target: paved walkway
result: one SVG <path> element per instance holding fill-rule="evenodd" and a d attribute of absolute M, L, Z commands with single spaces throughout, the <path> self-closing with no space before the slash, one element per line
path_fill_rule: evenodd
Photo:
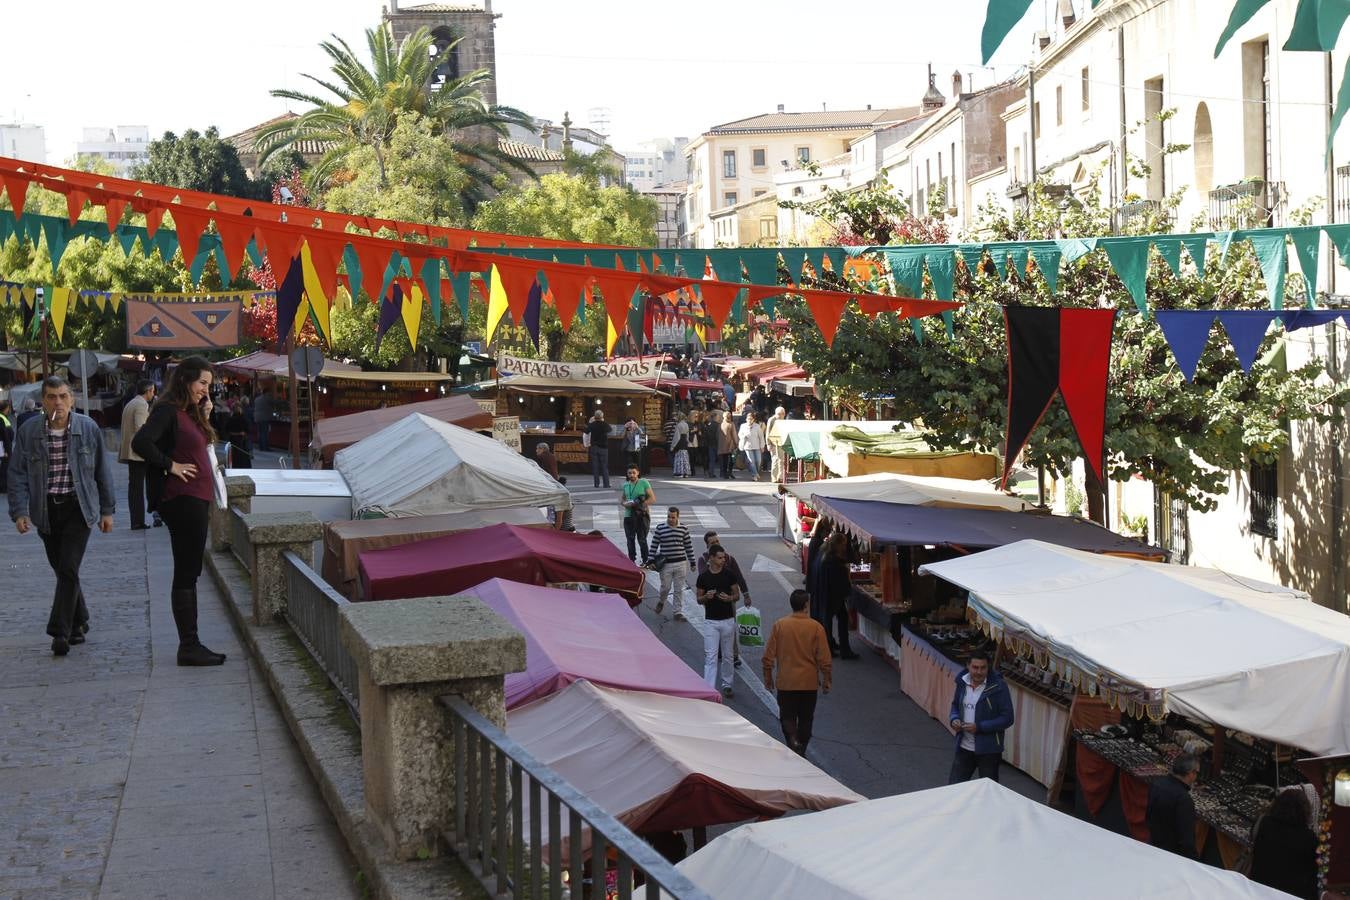
<path fill-rule="evenodd" d="M 82 572 L 91 618 L 88 641 L 63 658 L 52 657 L 44 631 L 54 581 L 36 534 L 17 535 L 6 514 L 0 520 L 0 869 L 0 898 L 267 898 L 360 896 L 357 871 L 259 672 L 244 653 L 209 576 L 200 580 L 200 630 L 205 644 L 230 656 L 224 667 L 193 669 L 175 666 L 177 639 L 168 600 L 171 563 L 166 529 L 131 532 L 124 508 L 111 535 L 92 533 Z M 125 505 L 125 469 L 117 466 L 119 507 Z"/>

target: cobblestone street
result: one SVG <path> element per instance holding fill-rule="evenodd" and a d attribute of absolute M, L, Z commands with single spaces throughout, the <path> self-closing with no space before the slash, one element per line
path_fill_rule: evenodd
<path fill-rule="evenodd" d="M 44 631 L 54 581 L 36 534 L 19 536 L 5 516 L 0 538 L 0 744 L 0 898 L 24 898 L 323 897 L 358 897 L 357 873 L 264 682 L 237 640 L 209 576 L 199 582 L 203 641 L 230 658 L 222 668 L 186 669 L 175 666 L 177 639 L 167 598 L 171 564 L 166 529 L 132 532 L 125 512 L 125 468 L 117 465 L 119 512 L 114 533 L 91 535 L 81 575 L 92 621 L 88 639 L 63 658 L 52 657 Z"/>

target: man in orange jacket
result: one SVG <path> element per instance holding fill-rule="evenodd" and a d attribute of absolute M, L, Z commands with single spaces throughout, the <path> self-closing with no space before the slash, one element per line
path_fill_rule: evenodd
<path fill-rule="evenodd" d="M 804 757 L 811 735 L 818 688 L 828 695 L 831 685 L 832 663 L 826 634 L 822 625 L 810 617 L 807 609 L 810 599 L 808 592 L 799 589 L 792 592 L 789 599 L 793 614 L 774 623 L 763 656 L 764 685 L 771 691 L 777 689 L 780 722 L 787 746 Z M 775 683 L 775 662 L 777 666 L 777 679 Z"/>

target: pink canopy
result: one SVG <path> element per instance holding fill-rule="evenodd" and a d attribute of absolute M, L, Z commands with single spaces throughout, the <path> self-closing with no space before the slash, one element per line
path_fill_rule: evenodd
<path fill-rule="evenodd" d="M 719 695 L 652 633 L 619 595 L 558 589 L 492 579 L 463 592 L 481 599 L 523 633 L 527 648 L 526 671 L 506 675 L 505 684 L 507 710 L 558 692 L 574 682 L 583 679 L 609 687 L 721 702 Z"/>

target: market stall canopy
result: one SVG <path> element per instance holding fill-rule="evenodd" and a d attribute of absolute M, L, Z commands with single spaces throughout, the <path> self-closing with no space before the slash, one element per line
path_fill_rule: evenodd
<path fill-rule="evenodd" d="M 467 429 L 491 429 L 493 415 L 483 411 L 474 399 L 457 395 L 402 405 L 353 413 L 319 420 L 316 424 L 310 448 L 322 458 L 324 466 L 331 466 L 335 455 L 338 451 L 369 436 L 411 414 L 420 414 Z"/>
<path fill-rule="evenodd" d="M 507 717 L 507 734 L 591 800 L 636 832 L 658 832 L 772 817 L 794 810 L 818 810 L 856 802 L 863 799 L 728 707 L 687 698 L 605 688 L 581 680 L 554 695 L 511 711 Z M 734 891 L 720 896 L 740 896 Z"/>
<path fill-rule="evenodd" d="M 677 389 L 685 393 L 693 391 L 711 391 L 722 392 L 723 386 L 721 382 L 706 381 L 698 379 L 680 378 L 672 375 L 668 377 L 664 375 L 659 379 L 638 379 L 633 383 L 665 392 L 673 391 Z"/>
<path fill-rule="evenodd" d="M 477 597 L 517 628 L 526 637 L 526 670 L 505 675 L 506 709 L 511 709 L 556 693 L 579 679 L 607 687 L 721 702 L 720 694 L 664 645 L 619 595 L 558 589 L 492 579 L 463 592 Z"/>
<path fill-rule="evenodd" d="M 564 509 L 572 507 L 570 493 L 534 462 L 494 439 L 415 412 L 336 453 L 334 467 L 344 475 L 351 489 L 354 518 L 416 516 L 479 509 L 553 506 Z"/>
<path fill-rule="evenodd" d="M 455 375 L 435 372 L 378 371 L 348 371 L 340 369 L 330 371 L 326 366 L 318 377 L 322 380 L 337 382 L 345 381 L 360 385 L 375 384 L 393 385 L 397 389 L 403 385 L 447 384 L 455 381 Z"/>
<path fill-rule="evenodd" d="M 810 435 L 816 438 L 815 446 L 819 446 L 820 435 L 825 435 L 844 425 L 853 426 L 863 433 L 880 434 L 892 433 L 897 428 L 905 424 L 897 421 L 856 421 L 848 422 L 837 420 L 777 419 L 770 417 L 765 438 L 770 447 L 780 447 L 787 443 L 793 435 Z"/>
<path fill-rule="evenodd" d="M 472 510 L 457 513 L 422 516 L 342 521 L 325 523 L 321 572 L 325 580 L 342 594 L 352 600 L 360 599 L 359 554 L 364 551 L 390 548 L 425 539 L 502 523 L 541 528 L 550 526 L 539 509 L 528 507 Z"/>
<path fill-rule="evenodd" d="M 1024 541 L 993 550 L 920 568 L 970 590 L 969 608 L 984 626 L 1019 649 L 1038 648 L 1076 679 L 1094 684 L 1117 705 L 1145 709 L 1155 717 L 1172 712 L 1320 754 L 1350 753 L 1350 617 L 1312 603 L 1306 593 L 1210 569 L 1140 562 L 1079 552 L 1037 541 Z"/>
<path fill-rule="evenodd" d="M 816 383 L 813 378 L 773 378 L 771 389 L 787 396 L 794 397 L 804 396 L 809 397 L 814 396 Z"/>
<path fill-rule="evenodd" d="M 878 433 L 859 427 L 862 423 L 844 423 L 833 430 L 822 442 L 820 454 L 825 466 L 837 476 L 852 476 L 883 472 L 972 479 L 994 478 L 998 473 L 999 460 L 996 454 L 954 450 L 935 450 L 925 442 L 920 432 L 913 430 L 885 433 Z"/>
<path fill-rule="evenodd" d="M 543 585 L 575 583 L 598 585 L 636 598 L 642 591 L 644 573 L 606 537 L 502 524 L 420 541 L 385 550 L 364 551 L 358 555 L 364 599 L 375 600 L 452 594 L 496 577 L 527 584 Z"/>
<path fill-rule="evenodd" d="M 634 394 L 648 394 L 657 393 L 653 389 L 634 382 L 619 378 L 607 378 L 564 380 L 536 376 L 520 375 L 501 382 L 502 390 L 538 395 L 569 395 L 600 396 Z"/>
<path fill-rule="evenodd" d="M 813 495 L 836 500 L 849 499 L 932 507 L 1020 511 L 1030 509 L 1030 504 L 1018 498 L 1000 492 L 987 482 L 976 480 L 915 476 L 891 473 L 794 483 L 786 486 L 787 491 L 800 500 L 812 502 Z"/>
<path fill-rule="evenodd" d="M 951 546 L 971 550 L 999 547 L 1032 539 L 1060 546 L 1098 553 L 1115 553 L 1161 560 L 1166 558 L 1166 552 L 1136 539 L 1128 538 L 1083 519 L 1035 512 L 1012 512 L 1000 509 L 953 508 L 825 497 L 816 493 L 810 501 L 819 514 L 830 519 L 855 538 L 874 547 L 892 545 L 912 546 L 925 545 Z"/>
<path fill-rule="evenodd" d="M 1134 900 L 1138 898 L 1288 898 L 1284 893 L 1256 884 L 1242 875 L 1190 860 L 1057 811 L 986 779 L 856 803 L 812 815 L 744 825 L 722 835 L 676 866 L 709 896 L 757 900 L 887 900 L 898 897 L 1081 897 L 1096 900 Z"/>
<path fill-rule="evenodd" d="M 219 371 L 242 377 L 285 378 L 289 377 L 289 365 L 287 356 L 259 351 L 215 363 L 214 367 Z M 330 359 L 324 359 L 323 374 L 330 374 L 334 372 L 360 372 L 360 367 Z"/>

